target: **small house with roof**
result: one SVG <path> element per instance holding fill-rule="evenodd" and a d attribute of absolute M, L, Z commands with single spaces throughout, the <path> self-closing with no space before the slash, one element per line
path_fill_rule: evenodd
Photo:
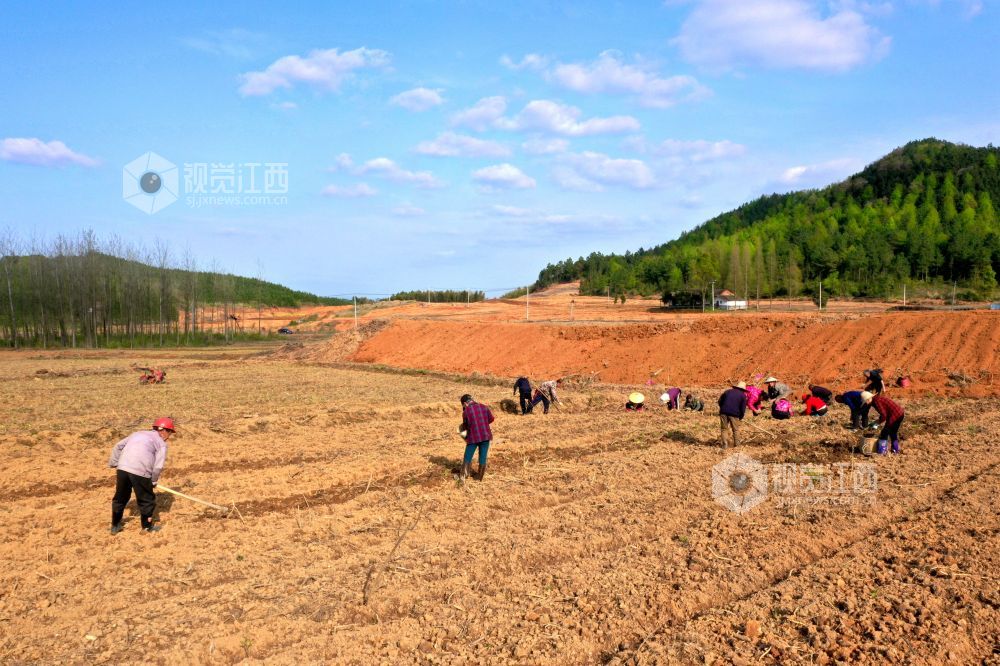
<path fill-rule="evenodd" d="M 715 308 L 719 310 L 746 310 L 748 307 L 748 302 L 745 300 L 738 300 L 737 295 L 727 289 L 723 289 L 716 297 L 715 304 Z"/>

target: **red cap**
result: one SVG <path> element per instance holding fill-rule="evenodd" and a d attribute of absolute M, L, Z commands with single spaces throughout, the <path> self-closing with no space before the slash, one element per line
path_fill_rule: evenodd
<path fill-rule="evenodd" d="M 158 430 L 163 429 L 174 433 L 174 424 L 171 418 L 167 417 L 161 417 L 154 422 L 152 426 L 154 430 Z"/>

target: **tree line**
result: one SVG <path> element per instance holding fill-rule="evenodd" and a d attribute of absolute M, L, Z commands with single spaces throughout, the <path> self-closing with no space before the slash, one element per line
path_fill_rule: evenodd
<path fill-rule="evenodd" d="M 388 300 L 397 300 L 401 301 L 412 300 L 436 303 L 463 303 L 484 301 L 486 294 L 482 291 L 454 290 L 425 290 L 423 291 L 401 291 L 390 296 Z"/>
<path fill-rule="evenodd" d="M 320 297 L 255 278 L 242 277 L 213 270 L 200 272 L 196 259 L 189 251 L 177 257 L 166 243 L 148 247 L 126 243 L 116 238 L 100 240 L 93 231 L 84 231 L 74 237 L 60 236 L 50 241 L 24 240 L 9 230 L 0 236 L 0 341 L 5 346 L 73 347 L 156 346 L 207 343 L 262 336 L 264 332 L 244 321 L 247 306 L 260 312 L 263 307 L 292 307 L 302 303 L 345 304 L 350 301 Z"/>
<path fill-rule="evenodd" d="M 953 285 L 961 287 L 964 298 L 992 298 L 1000 269 L 1000 222 L 993 203 L 1000 197 L 1000 150 L 992 146 L 977 148 L 930 139 L 906 144 L 847 180 L 823 189 L 765 196 L 715 218 L 663 245 L 622 255 L 597 253 L 548 265 L 540 272 L 536 288 L 580 279 L 582 294 L 663 294 L 664 300 L 697 300 L 714 281 L 716 290 L 727 288 L 746 300 L 784 296 L 815 295 L 821 285 L 825 296 L 884 298 L 897 292 L 902 284 L 915 283 L 950 294 Z"/>

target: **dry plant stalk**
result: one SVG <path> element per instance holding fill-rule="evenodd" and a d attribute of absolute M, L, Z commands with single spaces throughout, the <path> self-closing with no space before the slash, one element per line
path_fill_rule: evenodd
<path fill-rule="evenodd" d="M 370 591 L 377 588 L 378 581 L 385 570 L 393 561 L 396 552 L 406 536 L 409 533 L 414 529 L 423 515 L 424 506 L 422 503 L 419 510 L 411 525 L 403 530 L 400 534 L 385 560 L 379 566 L 379 563 L 374 564 L 369 568 L 362 591 L 363 597 L 362 601 L 363 605 L 368 605 L 370 595 Z"/>

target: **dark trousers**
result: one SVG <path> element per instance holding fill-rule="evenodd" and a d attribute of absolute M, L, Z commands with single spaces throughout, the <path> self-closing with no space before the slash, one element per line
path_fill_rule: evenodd
<path fill-rule="evenodd" d="M 121 521 L 127 504 L 134 490 L 141 517 L 141 523 L 143 528 L 151 526 L 153 513 L 155 509 L 155 498 L 151 479 L 133 474 L 122 470 L 117 470 L 115 495 L 112 501 L 112 526 L 118 525 Z"/>
<path fill-rule="evenodd" d="M 533 404 L 531 401 L 531 394 L 522 392 L 519 396 L 520 409 L 522 414 L 525 414 L 531 411 Z"/>
<path fill-rule="evenodd" d="M 891 439 L 894 443 L 898 441 L 898 432 L 900 428 L 903 417 L 900 417 L 898 420 L 885 423 L 879 435 L 879 440 L 887 440 Z"/>
<path fill-rule="evenodd" d="M 545 393 L 536 389 L 534 397 L 531 404 L 532 407 L 539 402 L 543 402 L 543 409 L 544 413 L 547 413 L 549 409 L 549 400 Z"/>
<path fill-rule="evenodd" d="M 864 406 L 856 409 L 851 407 L 851 423 L 853 428 L 867 427 L 869 420 L 869 410 L 870 406 Z"/>

